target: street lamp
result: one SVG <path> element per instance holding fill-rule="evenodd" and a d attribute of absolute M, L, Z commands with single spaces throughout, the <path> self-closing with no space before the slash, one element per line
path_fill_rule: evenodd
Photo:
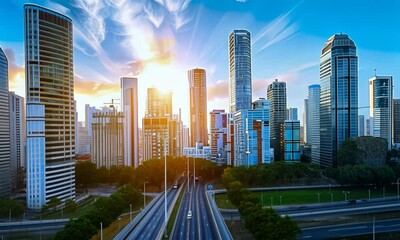
<path fill-rule="evenodd" d="M 383 186 L 383 198 L 385 198 L 385 186 Z"/>
<path fill-rule="evenodd" d="M 347 194 L 351 193 L 348 191 L 343 191 L 343 192 L 345 196 L 345 201 L 347 201 Z"/>
<path fill-rule="evenodd" d="M 144 189 L 143 187 L 144 193 L 143 194 L 144 208 L 146 207 L 146 198 L 145 193 L 146 193 L 145 189 L 146 183 L 149 183 L 145 181 L 144 181 L 143 185 L 144 183 Z"/>
<path fill-rule="evenodd" d="M 399 182 L 400 178 L 398 178 L 397 181 L 397 197 L 399 201 Z"/>
<path fill-rule="evenodd" d="M 317 194 L 318 198 L 318 205 L 320 202 L 320 192 L 315 193 Z"/>
<path fill-rule="evenodd" d="M 132 204 L 130 204 L 130 221 L 132 221 Z"/>
<path fill-rule="evenodd" d="M 331 197 L 331 206 L 333 206 L 333 192 L 330 193 Z"/>
<path fill-rule="evenodd" d="M 280 205 L 282 205 L 282 196 L 280 196 Z"/>
<path fill-rule="evenodd" d="M 273 197 L 270 198 L 271 202 L 271 209 L 273 205 Z"/>
<path fill-rule="evenodd" d="M 371 195 L 370 188 L 369 190 L 368 188 L 368 193 L 369 199 L 370 201 Z"/>
<path fill-rule="evenodd" d="M 166 137 L 164 137 L 164 178 L 165 182 L 164 191 L 165 191 L 164 196 L 164 202 L 165 200 L 164 209 L 164 213 L 165 217 L 164 217 L 165 237 L 167 237 L 167 169 L 166 147 Z M 169 130 L 168 131 L 169 133 Z"/>

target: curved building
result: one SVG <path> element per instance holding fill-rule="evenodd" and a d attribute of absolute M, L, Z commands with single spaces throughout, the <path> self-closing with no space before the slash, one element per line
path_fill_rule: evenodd
<path fill-rule="evenodd" d="M 40 209 L 52 198 L 57 198 L 62 201 L 75 198 L 75 114 L 74 91 L 73 56 L 73 27 L 72 20 L 68 17 L 52 10 L 31 4 L 25 4 L 24 8 L 25 34 L 25 56 L 27 116 L 27 146 L 26 165 L 27 207 L 33 209 Z"/>
<path fill-rule="evenodd" d="M 329 38 L 322 50 L 320 61 L 320 86 L 321 90 L 320 95 L 320 164 L 325 167 L 332 166 L 336 166 L 337 151 L 341 146 L 343 141 L 351 137 L 357 137 L 358 131 L 358 60 L 356 46 L 353 40 L 350 39 L 347 34 L 336 34 Z"/>

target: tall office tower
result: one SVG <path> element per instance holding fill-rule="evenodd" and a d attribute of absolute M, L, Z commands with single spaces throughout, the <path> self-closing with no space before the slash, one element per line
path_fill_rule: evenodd
<path fill-rule="evenodd" d="M 304 143 L 307 144 L 308 144 L 309 140 L 308 131 L 309 124 L 308 123 L 308 105 L 308 99 L 306 99 L 304 100 L 304 104 L 303 121 L 303 133 Z"/>
<path fill-rule="evenodd" d="M 104 167 L 109 168 L 112 166 L 120 166 L 124 165 L 124 116 L 122 112 L 113 112 L 109 113 L 97 113 L 93 114 L 92 133 L 92 162 L 96 164 L 97 168 Z"/>
<path fill-rule="evenodd" d="M 227 140 L 227 132 L 228 114 L 223 110 L 213 110 L 210 114 L 210 129 L 211 133 L 210 137 L 211 139 L 211 160 L 217 163 L 218 165 L 227 164 L 227 154 L 226 150 Z"/>
<path fill-rule="evenodd" d="M 320 164 L 320 89 L 321 91 L 320 85 L 316 84 L 308 86 L 308 102 L 307 121 L 308 127 L 307 133 L 308 143 L 311 148 L 311 160 L 313 163 Z"/>
<path fill-rule="evenodd" d="M 320 164 L 325 167 L 337 165 L 337 151 L 341 148 L 342 142 L 349 138 L 357 136 L 358 128 L 358 60 L 355 43 L 345 34 L 336 34 L 328 39 L 321 52 L 320 65 L 320 83 L 321 87 L 320 104 Z"/>
<path fill-rule="evenodd" d="M 74 132 L 75 138 L 74 142 L 75 148 L 75 155 L 79 155 L 78 154 L 80 151 L 79 147 L 80 147 L 79 141 L 80 143 L 78 129 L 79 128 L 78 121 L 78 117 L 77 104 L 75 99 L 74 103 L 75 115 L 75 120 L 74 125 L 75 127 Z"/>
<path fill-rule="evenodd" d="M 261 98 L 252 103 L 253 107 L 254 108 L 246 110 L 246 109 L 237 111 L 234 116 L 235 134 L 234 140 L 235 162 L 235 166 L 239 166 L 243 165 L 245 166 L 260 165 L 266 163 L 271 163 L 270 146 L 270 101 L 263 98 Z"/>
<path fill-rule="evenodd" d="M 163 117 L 167 116 L 171 117 L 172 115 L 172 91 L 166 92 L 164 92 L 156 88 L 148 88 L 147 91 L 146 113 L 146 117 Z"/>
<path fill-rule="evenodd" d="M 206 72 L 204 69 L 200 69 L 196 68 L 188 71 L 189 90 L 190 96 L 190 116 L 191 146 L 194 147 L 196 142 L 202 142 L 204 146 L 208 146 L 207 113 L 207 97 L 206 76 Z"/>
<path fill-rule="evenodd" d="M 10 138 L 10 127 L 9 104 L 8 79 L 8 61 L 6 55 L 0 47 L 0 197 L 8 196 L 11 192 L 10 183 Z"/>
<path fill-rule="evenodd" d="M 288 108 L 286 111 L 286 120 L 298 120 L 298 109 L 296 108 Z"/>
<path fill-rule="evenodd" d="M 129 166 L 134 166 L 134 168 L 137 168 L 139 164 L 139 149 L 138 116 L 138 79 L 129 77 L 123 77 L 120 79 L 121 83 L 121 107 L 125 117 L 124 122 L 124 161 L 124 165 Z"/>
<path fill-rule="evenodd" d="M 183 129 L 182 142 L 182 148 L 186 148 L 190 146 L 190 132 L 189 128 L 185 125 L 183 125 Z"/>
<path fill-rule="evenodd" d="M 181 119 L 181 110 L 179 110 L 179 114 L 173 114 L 169 122 L 169 138 L 170 150 L 169 154 L 175 156 L 179 156 L 177 157 L 183 156 L 183 149 L 182 145 L 183 139 L 183 123 Z"/>
<path fill-rule="evenodd" d="M 27 131 L 27 160 L 26 175 L 27 197 L 27 207 L 33 209 L 40 209 L 52 198 L 57 198 L 62 201 L 75 198 L 75 159 L 74 133 L 75 125 L 73 54 L 73 27 L 72 20 L 68 17 L 52 10 L 31 4 L 25 4 L 24 8 L 25 24 L 25 56 Z"/>
<path fill-rule="evenodd" d="M 392 117 L 393 85 L 393 80 L 392 76 L 376 76 L 376 75 L 369 80 L 370 116 L 374 118 L 373 135 L 374 137 L 378 137 L 385 138 L 388 144 L 388 149 L 391 149 L 392 145 Z"/>
<path fill-rule="evenodd" d="M 373 136 L 373 119 L 374 118 L 370 117 L 366 119 L 365 130 L 366 128 L 366 136 Z"/>
<path fill-rule="evenodd" d="M 300 162 L 300 153 L 301 155 L 300 146 L 300 121 L 298 120 L 285 120 L 284 129 L 284 141 L 285 149 L 284 156 L 285 162 Z"/>
<path fill-rule="evenodd" d="M 271 127 L 271 146 L 274 150 L 274 161 L 284 160 L 283 147 L 283 142 L 284 142 L 282 129 L 283 129 L 284 122 L 286 119 L 287 100 L 286 89 L 286 82 L 279 82 L 276 78 L 273 83 L 268 86 L 267 93 L 267 98 L 271 103 L 270 129 Z"/>
<path fill-rule="evenodd" d="M 229 45 L 228 49 L 229 55 L 229 102 L 230 112 L 233 113 L 240 110 L 247 109 L 251 109 L 252 99 L 252 83 L 251 60 L 251 39 L 250 32 L 246 30 L 233 30 L 229 36 Z"/>
<path fill-rule="evenodd" d="M 89 140 L 88 137 L 86 127 L 83 122 L 78 122 L 77 134 L 79 135 L 78 141 L 77 145 L 79 145 L 79 149 L 78 147 L 79 152 L 76 152 L 77 155 L 87 155 L 91 153 L 90 151 L 91 147 L 91 137 Z"/>
<path fill-rule="evenodd" d="M 26 124 L 24 104 L 24 98 L 18 95 L 13 92 L 9 92 L 9 105 L 10 127 L 10 143 L 11 151 L 10 160 L 12 188 L 16 190 L 24 188 L 23 184 L 25 175 L 23 171 L 25 167 L 26 163 L 25 154 L 26 130 Z"/>
<path fill-rule="evenodd" d="M 400 99 L 393 99 L 393 142 L 395 146 L 399 149 L 400 147 Z"/>
<path fill-rule="evenodd" d="M 365 119 L 364 115 L 358 115 L 358 136 L 364 136 L 365 134 Z"/>
<path fill-rule="evenodd" d="M 90 154 L 92 151 L 92 129 L 93 119 L 93 115 L 102 111 L 93 106 L 92 107 L 88 104 L 85 104 L 85 125 L 86 135 L 82 136 L 84 137 L 83 143 L 82 141 L 83 146 L 80 146 L 80 150 L 79 154 L 83 155 Z M 104 112 L 112 112 L 110 111 L 109 111 L 108 107 L 103 107 L 103 109 L 107 109 L 107 110 L 102 112 Z"/>

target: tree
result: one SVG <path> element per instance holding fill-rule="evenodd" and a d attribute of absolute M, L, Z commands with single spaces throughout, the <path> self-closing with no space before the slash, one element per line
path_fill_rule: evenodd
<path fill-rule="evenodd" d="M 243 195 L 244 192 L 242 191 L 243 187 L 241 183 L 242 182 L 236 181 L 231 183 L 230 182 L 227 192 L 228 197 L 234 205 L 239 206 L 241 201 L 242 201 L 244 196 Z"/>
<path fill-rule="evenodd" d="M 50 210 L 53 209 L 53 211 L 56 211 L 58 206 L 59 205 L 61 204 L 61 200 L 56 197 L 52 197 L 54 198 L 51 198 L 47 204 L 49 210 L 50 208 Z"/>
<path fill-rule="evenodd" d="M 356 141 L 352 138 L 349 138 L 344 141 L 343 140 L 342 147 L 338 150 L 337 159 L 337 166 L 354 165 L 356 165 L 358 162 L 357 158 L 358 154 L 358 149 Z"/>
<path fill-rule="evenodd" d="M 66 199 L 65 206 L 66 211 L 73 212 L 76 210 L 77 206 L 77 205 L 72 199 L 68 199 L 67 201 Z"/>
<path fill-rule="evenodd" d="M 10 212 L 11 210 L 12 217 L 21 217 L 24 212 L 24 208 L 21 204 L 14 200 L 10 199 L 2 198 L 4 199 L 0 199 L 0 217 L 9 217 Z"/>
<path fill-rule="evenodd" d="M 86 218 L 80 218 L 76 220 L 70 220 L 67 224 L 64 229 L 56 234 L 55 239 L 60 240 L 70 240 L 81 239 L 85 240 L 86 239 L 90 239 L 92 235 L 94 235 L 97 231 L 96 227 L 92 225 L 90 221 Z"/>
<path fill-rule="evenodd" d="M 97 171 L 96 166 L 95 164 L 89 161 L 87 161 L 80 163 L 76 164 L 75 169 L 76 184 L 78 185 L 82 185 L 85 191 L 86 191 L 87 187 L 94 183 L 96 180 L 96 175 Z"/>

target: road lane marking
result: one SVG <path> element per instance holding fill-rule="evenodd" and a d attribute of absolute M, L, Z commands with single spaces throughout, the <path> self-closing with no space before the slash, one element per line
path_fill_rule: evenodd
<path fill-rule="evenodd" d="M 300 237 L 303 239 L 311 238 L 313 236 L 309 235 L 307 236 Z"/>
<path fill-rule="evenodd" d="M 351 230 L 354 229 L 363 229 L 368 227 L 366 226 L 360 226 L 358 227 L 352 227 L 346 228 L 332 229 L 327 230 L 331 232 L 336 231 Z"/>

